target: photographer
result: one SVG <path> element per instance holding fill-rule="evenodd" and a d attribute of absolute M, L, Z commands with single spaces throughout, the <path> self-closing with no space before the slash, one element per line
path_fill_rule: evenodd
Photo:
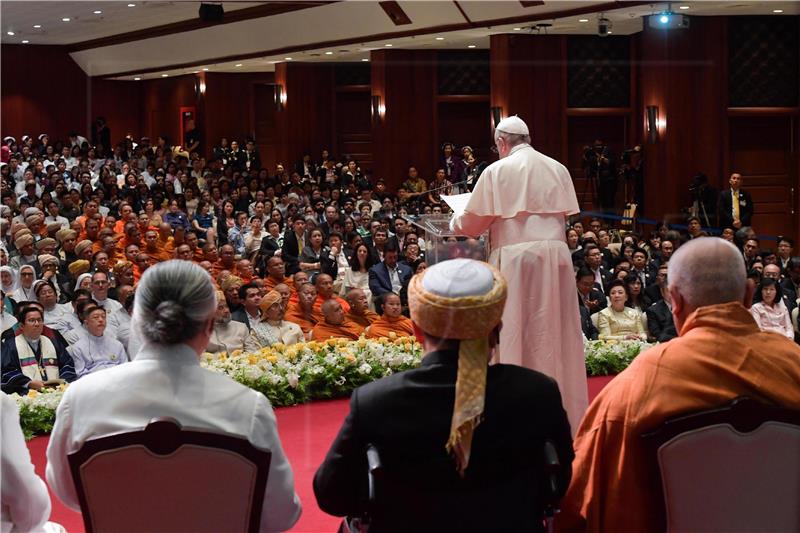
<path fill-rule="evenodd" d="M 600 208 L 604 210 L 610 210 L 614 208 L 616 189 L 617 185 L 616 180 L 615 160 L 609 149 L 600 139 L 594 141 L 593 147 L 584 147 L 583 161 L 585 170 L 587 174 L 587 178 L 597 185 L 597 194 Z"/>
<path fill-rule="evenodd" d="M 626 192 L 625 199 L 626 204 L 632 202 L 637 204 L 640 214 L 644 209 L 644 193 L 643 195 L 644 181 L 643 171 L 644 169 L 644 159 L 641 145 L 637 145 L 632 148 L 624 151 L 621 157 L 620 175 L 624 179 Z"/>
<path fill-rule="evenodd" d="M 708 177 L 701 173 L 694 176 L 688 190 L 690 194 L 691 207 L 689 211 L 690 216 L 699 218 L 702 224 L 708 227 L 717 225 L 717 203 L 718 193 L 716 189 L 708 184 Z"/>

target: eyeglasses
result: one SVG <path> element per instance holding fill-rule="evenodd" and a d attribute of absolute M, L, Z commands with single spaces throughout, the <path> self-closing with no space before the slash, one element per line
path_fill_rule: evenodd
<path fill-rule="evenodd" d="M 32 324 L 39 324 L 43 323 L 43 319 L 39 318 L 29 318 L 25 320 L 25 323 Z"/>
<path fill-rule="evenodd" d="M 96 280 L 92 282 L 94 285 L 103 286 L 108 284 L 108 281 L 104 280 Z"/>
<path fill-rule="evenodd" d="M 33 273 L 23 273 L 22 272 L 21 277 L 33 277 Z"/>

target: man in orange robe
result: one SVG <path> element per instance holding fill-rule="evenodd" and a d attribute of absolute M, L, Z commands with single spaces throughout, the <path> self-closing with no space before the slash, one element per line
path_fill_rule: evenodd
<path fill-rule="evenodd" d="M 353 322 L 346 321 L 345 316 L 345 312 L 340 302 L 335 299 L 329 299 L 324 302 L 321 307 L 323 315 L 323 319 L 316 324 L 312 330 L 312 339 L 316 341 L 323 341 L 332 338 L 344 338 L 352 340 L 357 340 L 363 331 L 361 326 Z"/>
<path fill-rule="evenodd" d="M 609 384 L 590 405 L 574 441 L 575 455 L 572 480 L 555 522 L 558 531 L 616 531 L 629 533 L 663 531 L 666 527 L 661 486 L 649 466 L 654 457 L 645 449 L 642 434 L 655 429 L 666 419 L 677 415 L 721 406 L 738 396 L 746 396 L 768 404 L 800 409 L 800 347 L 781 335 L 760 331 L 746 307 L 752 302 L 752 288 L 747 288 L 743 256 L 734 246 L 721 239 L 706 237 L 691 240 L 670 258 L 668 275 L 673 317 L 680 337 L 647 350 Z"/>
<path fill-rule="evenodd" d="M 378 314 L 368 308 L 368 299 L 365 292 L 360 289 L 351 289 L 347 294 L 346 299 L 350 307 L 350 312 L 346 314 L 346 319 L 356 323 L 365 328 L 367 327 L 379 318 Z"/>
<path fill-rule="evenodd" d="M 402 306 L 400 298 L 397 294 L 391 293 L 387 293 L 382 296 L 384 314 L 370 325 L 366 330 L 366 338 L 373 338 L 388 337 L 390 333 L 394 333 L 399 336 L 414 336 L 414 330 L 412 321 L 401 314 L 402 310 Z"/>
<path fill-rule="evenodd" d="M 160 262 L 172 259 L 172 256 L 162 247 L 158 246 L 158 232 L 152 229 L 150 229 L 145 232 L 144 239 L 144 252 L 148 255 L 152 262 Z"/>
<path fill-rule="evenodd" d="M 316 288 L 308 282 L 300 287 L 297 302 L 290 302 L 285 314 L 284 320 L 298 324 L 306 337 L 318 321 L 313 312 L 313 304 L 316 298 Z"/>
<path fill-rule="evenodd" d="M 350 306 L 345 300 L 339 297 L 334 294 L 332 277 L 328 274 L 320 273 L 315 277 L 315 285 L 317 292 L 317 296 L 314 305 L 314 312 L 318 322 L 322 320 L 323 314 L 321 307 L 323 303 L 329 300 L 335 300 L 341 305 L 345 313 L 350 312 Z"/>
<path fill-rule="evenodd" d="M 267 276 L 264 277 L 265 285 L 265 289 L 268 291 L 273 290 L 279 284 L 284 284 L 291 288 L 293 287 L 293 280 L 290 278 L 285 276 L 285 264 L 281 257 L 277 256 L 272 256 L 266 261 Z"/>
<path fill-rule="evenodd" d="M 298 288 L 307 283 L 309 283 L 309 277 L 307 273 L 301 270 L 292 275 L 292 285 L 289 285 L 293 292 L 290 298 L 290 302 L 295 303 L 298 301 Z"/>

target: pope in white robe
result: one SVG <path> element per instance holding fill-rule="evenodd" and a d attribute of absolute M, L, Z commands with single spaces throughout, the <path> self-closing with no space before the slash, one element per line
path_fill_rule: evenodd
<path fill-rule="evenodd" d="M 573 433 L 577 428 L 588 405 L 588 395 L 580 317 L 575 291 L 573 263 L 565 239 L 566 217 L 580 211 L 570 174 L 562 164 L 536 151 L 530 144 L 529 130 L 522 120 L 515 116 L 502 120 L 496 127 L 495 140 L 501 159 L 487 167 L 481 175 L 463 213 L 452 220 L 452 228 L 466 235 L 477 236 L 489 229 L 491 250 L 490 262 L 502 271 L 508 282 L 508 297 L 503 316 L 499 350 L 499 362 L 520 365 L 549 375 L 558 382 Z"/>

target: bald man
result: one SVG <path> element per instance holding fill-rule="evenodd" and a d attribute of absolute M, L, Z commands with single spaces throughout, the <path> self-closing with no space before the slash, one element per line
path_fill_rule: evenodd
<path fill-rule="evenodd" d="M 317 295 L 314 285 L 305 282 L 298 291 L 298 298 L 297 302 L 290 302 L 284 317 L 285 320 L 299 325 L 306 338 L 310 338 L 310 332 L 318 321 L 317 317 L 313 311 L 313 305 Z"/>
<path fill-rule="evenodd" d="M 368 299 L 366 293 L 361 289 L 352 289 L 346 294 L 346 299 L 350 307 L 350 312 L 347 313 L 346 318 L 351 321 L 356 323 L 365 328 L 379 318 L 378 314 L 368 308 Z"/>
<path fill-rule="evenodd" d="M 323 313 L 321 309 L 322 304 L 329 300 L 335 300 L 341 305 L 345 313 L 350 312 L 350 306 L 345 300 L 339 297 L 334 293 L 333 284 L 333 278 L 327 274 L 321 273 L 316 275 L 315 280 L 315 287 L 317 291 L 317 297 L 314 303 L 314 312 L 317 317 L 317 321 L 321 321 Z"/>
<path fill-rule="evenodd" d="M 679 337 L 658 345 L 638 356 L 631 366 L 616 377 L 591 404 L 580 426 L 574 443 L 575 453 L 572 482 L 562 503 L 557 525 L 561 531 L 658 531 L 664 528 L 663 501 L 659 482 L 647 466 L 650 456 L 641 437 L 644 432 L 654 429 L 667 418 L 723 405 L 738 396 L 747 396 L 772 405 L 800 409 L 800 347 L 784 336 L 760 331 L 747 309 L 754 291 L 747 285 L 743 256 L 735 246 L 720 238 L 702 237 L 690 241 L 675 252 L 668 265 L 668 290 L 672 305 L 671 310 Z"/>
<path fill-rule="evenodd" d="M 292 284 L 288 286 L 292 288 L 293 292 L 290 299 L 291 303 L 296 303 L 298 300 L 298 288 L 310 281 L 307 273 L 301 270 L 292 275 Z"/>
<path fill-rule="evenodd" d="M 284 310 L 288 309 L 289 304 L 292 293 L 292 289 L 286 284 L 281 283 L 274 286 L 273 290 L 277 291 L 281 296 L 281 303 Z"/>
<path fill-rule="evenodd" d="M 266 263 L 266 268 L 267 274 L 264 278 L 265 283 L 265 287 L 269 290 L 275 289 L 278 284 L 283 284 L 290 287 L 293 286 L 293 280 L 285 275 L 286 270 L 285 263 L 281 257 L 277 256 L 271 256 Z"/>
<path fill-rule="evenodd" d="M 368 338 L 375 338 L 388 337 L 393 333 L 398 336 L 414 336 L 414 329 L 412 321 L 401 314 L 402 308 L 400 297 L 394 293 L 387 293 L 382 296 L 383 315 L 375 321 L 366 329 L 365 336 Z"/>
<path fill-rule="evenodd" d="M 362 327 L 353 322 L 346 321 L 345 316 L 345 312 L 340 302 L 335 299 L 328 299 L 321 306 L 321 310 L 324 318 L 316 324 L 312 330 L 311 339 L 317 341 L 324 341 L 330 338 L 344 338 L 352 340 L 357 340 L 363 331 Z"/>

